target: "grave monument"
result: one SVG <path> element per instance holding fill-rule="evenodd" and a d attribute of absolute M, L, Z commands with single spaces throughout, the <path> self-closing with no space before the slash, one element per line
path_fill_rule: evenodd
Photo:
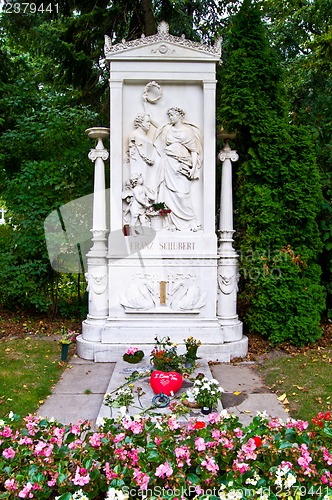
<path fill-rule="evenodd" d="M 164 22 L 159 25 L 157 34 L 113 45 L 109 37 L 105 37 L 105 56 L 110 68 L 110 129 L 94 127 L 86 131 L 90 137 L 97 140 L 97 145 L 89 152 L 89 157 L 95 164 L 95 178 L 92 238 L 92 247 L 87 256 L 88 269 L 89 313 L 83 324 L 82 335 L 76 340 L 79 357 L 99 361 L 115 361 L 132 345 L 150 352 L 156 336 L 168 336 L 179 345 L 183 344 L 183 339 L 191 335 L 203 341 L 200 352 L 206 359 L 227 361 L 236 356 L 244 356 L 247 351 L 247 338 L 243 334 L 236 310 L 238 273 L 238 257 L 233 247 L 232 164 L 237 158 L 236 152 L 230 149 L 227 142 L 220 156 L 222 163 L 221 215 L 217 239 L 215 205 L 216 186 L 215 115 L 216 65 L 220 60 L 221 53 L 220 44 L 208 46 L 168 34 L 168 25 Z M 105 186 L 105 162 L 110 156 L 110 195 L 107 200 Z M 106 150 L 102 142 L 110 133 L 110 152 Z"/>

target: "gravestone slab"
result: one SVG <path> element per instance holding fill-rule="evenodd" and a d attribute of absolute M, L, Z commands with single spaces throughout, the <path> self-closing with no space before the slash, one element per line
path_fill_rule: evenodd
<path fill-rule="evenodd" d="M 135 371 L 139 371 L 144 372 L 151 369 L 151 365 L 143 360 L 135 365 L 131 365 L 123 361 L 118 361 L 113 372 L 112 377 L 105 393 L 113 392 L 124 383 L 126 378 Z M 141 413 L 152 406 L 152 398 L 156 395 L 153 391 L 150 385 L 150 377 L 140 379 L 134 383 L 133 392 L 136 395 L 137 387 L 141 388 L 144 394 L 141 398 L 141 406 L 139 403 L 135 395 L 135 403 L 128 410 L 127 415 L 133 417 Z M 120 414 L 118 410 L 102 404 L 97 419 L 97 424 L 101 422 L 103 418 L 115 418 Z M 209 379 L 213 378 L 208 364 L 205 360 L 201 359 L 197 360 L 198 365 L 193 374 L 203 373 Z M 167 414 L 171 414 L 168 406 L 164 408 L 157 408 L 145 416 L 155 416 Z M 207 416 L 203 415 L 199 409 L 192 409 L 187 418 L 196 418 L 200 420 L 207 420 Z M 175 395 L 174 399 L 178 400 L 182 393 L 189 389 L 193 384 L 189 381 L 184 379 L 182 387 Z M 188 420 L 181 415 L 177 420 L 184 421 Z M 218 413 L 223 409 L 221 403 L 218 407 Z"/>

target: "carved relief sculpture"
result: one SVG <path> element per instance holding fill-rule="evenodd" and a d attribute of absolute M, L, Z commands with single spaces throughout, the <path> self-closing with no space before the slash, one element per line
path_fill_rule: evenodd
<path fill-rule="evenodd" d="M 122 198 L 127 203 L 127 207 L 125 208 L 123 213 L 125 222 L 134 226 L 145 225 L 149 225 L 149 219 L 147 213 L 151 206 L 151 204 L 154 200 L 155 196 L 152 190 L 144 186 L 143 176 L 139 173 L 134 173 L 126 184 L 122 194 Z"/>
<path fill-rule="evenodd" d="M 187 311 L 201 309 L 205 305 L 206 301 L 206 294 L 202 292 L 200 288 L 196 284 L 193 276 L 189 274 L 190 275 L 184 276 L 176 276 L 173 281 L 173 285 L 170 291 L 169 296 L 169 305 L 171 309 L 178 311 Z"/>
<path fill-rule="evenodd" d="M 136 116 L 134 122 L 135 130 L 129 135 L 128 154 L 131 174 L 136 173 L 140 173 L 144 180 L 145 185 L 153 189 L 153 181 L 149 182 L 149 178 L 152 177 L 151 167 L 154 165 L 154 146 L 147 134 L 151 125 L 150 116 L 146 113 L 141 113 Z"/>
<path fill-rule="evenodd" d="M 168 229 L 184 231 L 187 230 L 196 231 L 201 229 L 192 206 L 191 193 L 192 182 L 198 179 L 201 166 L 202 156 L 202 146 L 198 128 L 184 120 L 185 112 L 181 108 L 173 107 L 168 110 L 169 122 L 158 129 L 156 133 L 154 143 L 157 151 L 160 156 L 159 173 L 160 177 L 158 183 L 157 201 L 164 202 L 171 210 L 169 217 L 169 225 Z"/>
<path fill-rule="evenodd" d="M 134 282 L 128 288 L 121 298 L 120 302 L 123 307 L 128 310 L 147 311 L 153 309 L 162 304 L 170 310 L 180 312 L 185 312 L 196 311 L 202 308 L 206 303 L 206 293 L 202 292 L 195 282 L 195 276 L 191 275 L 176 274 L 167 278 L 166 282 L 157 277 L 149 275 L 143 277 L 137 276 Z"/>

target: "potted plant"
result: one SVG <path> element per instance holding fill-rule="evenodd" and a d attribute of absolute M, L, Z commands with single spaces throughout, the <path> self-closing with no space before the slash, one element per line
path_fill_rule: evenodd
<path fill-rule="evenodd" d="M 203 414 L 209 414 L 213 409 L 217 409 L 218 405 L 221 401 L 224 390 L 220 387 L 219 382 L 215 379 L 209 379 L 204 376 L 202 377 L 199 376 L 194 382 L 193 387 L 190 392 L 194 400 L 200 407 Z"/>
<path fill-rule="evenodd" d="M 191 336 L 184 340 L 186 348 L 185 359 L 185 363 L 187 367 L 191 367 L 195 365 L 195 361 L 198 359 L 197 355 L 197 351 L 198 349 L 201 345 L 201 341 L 196 339 Z"/>
<path fill-rule="evenodd" d="M 180 373 L 182 373 L 185 369 L 185 360 L 184 356 L 177 353 L 177 345 L 171 342 L 170 337 L 166 336 L 161 339 L 155 336 L 155 345 L 151 353 L 150 357 L 150 361 L 153 366 L 155 370 L 160 370 L 166 372 L 174 371 Z"/>
<path fill-rule="evenodd" d="M 78 333 L 72 330 L 68 329 L 67 329 L 63 326 L 61 330 L 62 334 L 60 342 L 61 346 L 61 360 L 63 361 L 67 361 L 68 353 L 70 344 L 74 343 L 76 340 L 77 334 Z"/>
<path fill-rule="evenodd" d="M 136 347 L 129 347 L 126 352 L 123 356 L 123 360 L 129 363 L 135 364 L 141 361 L 141 360 L 144 356 L 144 352 Z"/>

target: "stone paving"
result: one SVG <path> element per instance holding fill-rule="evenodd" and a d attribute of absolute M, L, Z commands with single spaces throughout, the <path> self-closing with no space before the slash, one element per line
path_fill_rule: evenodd
<path fill-rule="evenodd" d="M 75 355 L 70 361 L 66 370 L 51 394 L 39 408 L 38 414 L 45 417 L 54 418 L 58 421 L 65 424 L 72 423 L 86 419 L 95 423 L 98 418 L 103 418 L 110 415 L 110 408 L 103 405 L 104 395 L 123 383 L 125 375 L 132 370 L 133 365 L 125 363 L 121 360 L 117 363 L 97 363 L 79 358 Z M 225 391 L 223 398 L 222 406 L 229 412 L 238 415 L 241 422 L 245 425 L 249 424 L 258 411 L 265 411 L 272 417 L 279 417 L 286 421 L 288 416 L 277 396 L 269 391 L 251 365 L 244 363 L 235 364 L 229 363 L 214 363 L 209 367 L 206 361 L 200 360 L 202 365 L 199 370 L 209 375 L 211 369 L 212 376 L 217 379 Z M 153 395 L 147 381 L 140 380 L 139 384 L 146 394 L 143 406 L 149 404 Z M 141 360 L 141 366 L 147 366 L 148 362 Z M 199 414 L 200 420 L 203 415 Z"/>

